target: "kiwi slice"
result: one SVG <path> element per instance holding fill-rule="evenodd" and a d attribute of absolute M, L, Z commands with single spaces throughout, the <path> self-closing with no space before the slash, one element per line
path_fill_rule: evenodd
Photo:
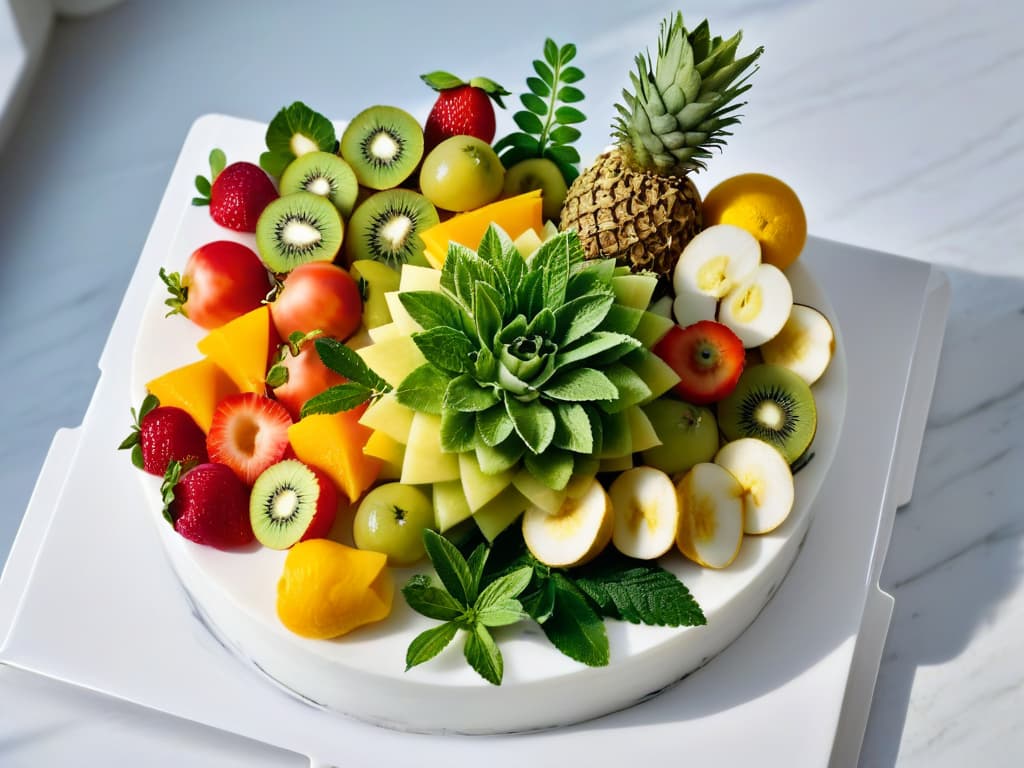
<path fill-rule="evenodd" d="M 280 182 L 280 194 L 285 195 L 295 192 L 304 191 L 323 196 L 332 202 L 344 219 L 348 218 L 354 208 L 359 189 L 355 173 L 345 161 L 336 155 L 327 152 L 317 151 L 302 155 L 289 164 L 282 174 Z"/>
<path fill-rule="evenodd" d="M 297 460 L 284 460 L 270 467 L 258 476 L 253 486 L 250 497 L 250 518 L 254 534 L 259 542 L 271 549 L 286 549 L 299 541 L 308 528 L 316 512 L 320 488 L 317 478 L 309 468 Z"/>
<path fill-rule="evenodd" d="M 412 174 L 422 158 L 424 145 L 422 128 L 413 116 L 399 108 L 387 106 L 374 106 L 363 111 L 353 118 L 343 133 L 340 144 L 340 154 L 352 167 L 360 184 L 373 189 L 382 190 L 396 186 Z"/>
<path fill-rule="evenodd" d="M 425 197 L 413 191 L 402 189 L 393 189 L 376 193 L 368 198 L 356 208 L 350 220 L 345 245 L 346 260 L 349 264 L 360 259 L 370 259 L 384 263 L 399 271 L 404 264 L 428 266 L 420 233 L 439 223 L 438 211 Z"/>
<path fill-rule="evenodd" d="M 332 261 L 339 250 L 343 239 L 344 227 L 338 211 L 329 200 L 314 193 L 301 191 L 284 195 L 269 204 L 258 219 L 256 230 L 256 243 L 261 259 L 272 272 L 285 273 L 304 263 L 319 261 Z"/>
<path fill-rule="evenodd" d="M 809 386 L 795 373 L 779 365 L 760 364 L 752 366 L 744 371 L 732 393 L 718 403 L 718 425 L 727 439 L 733 440 L 745 437 L 757 438 L 776 447 L 790 464 L 800 457 L 811 443 L 816 432 L 817 418 L 815 402 Z"/>

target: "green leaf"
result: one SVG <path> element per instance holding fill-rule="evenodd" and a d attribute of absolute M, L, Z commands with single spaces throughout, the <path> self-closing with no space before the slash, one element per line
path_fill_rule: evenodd
<path fill-rule="evenodd" d="M 328 368 L 353 382 L 359 383 L 377 392 L 386 392 L 391 390 L 390 385 L 368 367 L 361 357 L 353 350 L 339 341 L 330 338 L 320 337 L 315 340 L 314 345 L 321 360 Z"/>
<path fill-rule="evenodd" d="M 544 149 L 544 156 L 547 157 L 557 163 L 566 163 L 570 164 L 580 162 L 580 156 L 578 152 L 574 147 L 562 145 L 549 146 Z"/>
<path fill-rule="evenodd" d="M 430 87 L 436 91 L 448 90 L 466 84 L 463 80 L 448 72 L 438 70 L 425 74 L 420 75 L 420 79 Z"/>
<path fill-rule="evenodd" d="M 641 347 L 641 343 L 630 335 L 600 331 L 595 331 L 579 339 L 575 344 L 560 352 L 555 359 L 555 364 L 558 369 L 586 360 L 603 353 L 615 351 L 620 351 L 623 355 Z"/>
<path fill-rule="evenodd" d="M 540 134 L 544 131 L 544 126 L 540 118 L 532 112 L 528 111 L 520 111 L 513 114 L 513 120 L 519 128 L 528 133 L 535 134 Z"/>
<path fill-rule="evenodd" d="M 476 426 L 477 432 L 484 444 L 491 447 L 498 445 L 508 438 L 514 430 L 514 424 L 503 403 L 499 401 L 498 404 L 485 411 L 477 413 L 476 420 Z"/>
<path fill-rule="evenodd" d="M 557 572 L 552 574 L 552 580 L 555 588 L 554 609 L 550 617 L 540 627 L 555 647 L 568 657 L 590 666 L 606 666 L 610 659 L 609 644 L 602 619 L 593 609 L 568 578 Z"/>
<path fill-rule="evenodd" d="M 513 397 L 506 396 L 505 403 L 508 413 L 511 418 L 516 432 L 529 449 L 535 453 L 541 453 L 545 451 L 553 439 L 555 428 L 555 418 L 551 410 L 537 399 L 525 404 Z"/>
<path fill-rule="evenodd" d="M 552 87 L 554 83 L 554 74 L 550 66 L 539 60 L 533 60 L 533 66 L 534 70 L 543 82 Z M 552 66 L 554 66 L 556 62 L 551 62 Z"/>
<path fill-rule="evenodd" d="M 542 118 L 546 116 L 548 111 L 548 105 L 542 98 L 532 93 L 525 93 L 520 96 L 521 103 L 532 113 Z"/>
<path fill-rule="evenodd" d="M 445 621 L 449 621 L 459 618 L 465 612 L 465 608 L 461 605 L 447 592 L 432 585 L 430 577 L 424 574 L 417 574 L 410 578 L 402 590 L 405 600 L 413 610 L 429 618 Z"/>
<path fill-rule="evenodd" d="M 575 584 L 596 604 L 603 615 L 631 622 L 664 626 L 697 626 L 706 624 L 706 619 L 700 607 L 684 584 L 674 575 L 652 561 L 633 560 L 608 549 L 598 560 L 574 571 Z"/>
<path fill-rule="evenodd" d="M 493 381 L 496 379 L 498 370 L 498 363 L 493 353 L 490 348 L 485 346 L 479 350 L 476 361 L 473 367 L 473 374 L 478 381 L 485 382 Z"/>
<path fill-rule="evenodd" d="M 514 431 L 502 442 L 494 446 L 478 443 L 474 450 L 482 471 L 486 474 L 498 474 L 515 466 L 522 457 L 527 447 Z"/>
<path fill-rule="evenodd" d="M 599 327 L 604 320 L 615 301 L 614 294 L 608 293 L 592 293 L 569 301 L 557 307 L 554 311 L 556 322 L 556 334 L 562 345 L 568 345 L 582 338 Z"/>
<path fill-rule="evenodd" d="M 214 181 L 219 176 L 226 166 L 227 162 L 225 153 L 220 148 L 215 148 L 209 153 L 208 161 L 211 173 L 210 182 Z M 204 194 L 209 194 L 209 192 Z"/>
<path fill-rule="evenodd" d="M 556 428 L 552 444 L 565 450 L 589 455 L 594 449 L 594 444 L 590 421 L 583 406 L 578 403 L 562 402 L 556 402 L 552 404 L 556 420 Z"/>
<path fill-rule="evenodd" d="M 563 106 L 555 110 L 554 117 L 555 121 L 563 125 L 578 123 L 583 122 L 586 118 L 584 114 L 579 110 L 573 107 Z"/>
<path fill-rule="evenodd" d="M 490 633 L 484 626 L 478 623 L 470 630 L 465 642 L 464 653 L 465 657 L 470 666 L 489 682 L 500 686 L 503 674 L 503 662 L 501 654 Z"/>
<path fill-rule="evenodd" d="M 269 151 L 261 153 L 259 160 L 259 164 L 262 169 L 270 175 L 276 178 L 280 177 L 286 167 L 290 164 L 294 157 L 290 150 L 288 151 Z"/>
<path fill-rule="evenodd" d="M 443 404 L 445 408 L 472 413 L 486 411 L 499 403 L 499 398 L 492 387 L 481 387 L 471 374 L 465 374 L 452 379 L 444 392 Z"/>
<path fill-rule="evenodd" d="M 559 55 L 559 59 L 560 63 L 565 64 L 575 58 L 577 51 L 575 44 L 567 43 L 560 48 Z"/>
<path fill-rule="evenodd" d="M 350 410 L 373 398 L 375 394 L 373 390 L 357 382 L 348 382 L 343 384 L 330 387 L 306 401 L 302 406 L 300 416 L 304 418 L 309 415 L 322 414 L 332 414 Z"/>
<path fill-rule="evenodd" d="M 478 336 L 482 345 L 490 347 L 502 326 L 502 315 L 497 302 L 495 289 L 488 285 L 478 282 L 475 286 L 473 306 L 473 316 Z"/>
<path fill-rule="evenodd" d="M 528 77 L 526 80 L 527 86 L 532 93 L 541 98 L 549 96 L 551 92 L 551 88 L 550 85 L 539 78 L 535 77 Z M 546 110 L 541 114 L 546 114 Z"/>
<path fill-rule="evenodd" d="M 570 126 L 560 126 L 552 131 L 550 135 L 551 140 L 556 144 L 568 144 L 576 140 L 581 136 L 581 132 L 577 129 Z"/>
<path fill-rule="evenodd" d="M 616 387 L 618 391 L 618 397 L 614 400 L 603 405 L 604 409 L 610 412 L 620 411 L 644 401 L 652 394 L 648 385 L 639 375 L 626 365 L 617 362 L 605 367 L 602 371 Z"/>
<path fill-rule="evenodd" d="M 521 597 L 520 601 L 526 613 L 539 624 L 543 624 L 550 617 L 554 610 L 555 590 L 553 581 L 549 578 L 541 578 L 538 587 Z"/>
<path fill-rule="evenodd" d="M 412 333 L 412 339 L 427 360 L 439 369 L 453 373 L 462 373 L 470 370 L 473 362 L 471 356 L 477 349 L 463 331 L 446 326 L 436 326 L 428 330 Z"/>
<path fill-rule="evenodd" d="M 477 592 L 468 564 L 456 547 L 442 535 L 430 529 L 424 529 L 423 540 L 427 554 L 440 580 L 451 596 L 462 606 L 468 609 L 473 604 L 468 596 Z"/>
<path fill-rule="evenodd" d="M 476 601 L 474 607 L 479 611 L 487 608 L 501 601 L 518 597 L 529 584 L 534 570 L 528 566 L 524 566 L 504 575 L 493 581 L 485 588 Z"/>
<path fill-rule="evenodd" d="M 428 330 L 440 326 L 453 328 L 458 330 L 462 328 L 461 312 L 453 300 L 444 294 L 432 291 L 403 291 L 398 294 L 400 302 L 412 318 L 423 328 Z"/>
<path fill-rule="evenodd" d="M 569 66 L 563 68 L 560 72 L 560 78 L 563 83 L 574 83 L 584 79 L 585 76 L 583 71 L 577 67 L 573 66 Z"/>
<path fill-rule="evenodd" d="M 545 337 L 550 337 L 554 335 L 556 330 L 556 323 L 554 314 L 549 308 L 545 307 L 536 314 L 524 331 L 522 335 L 539 335 Z"/>
<path fill-rule="evenodd" d="M 585 96 L 581 90 L 572 86 L 565 85 L 559 90 L 557 96 L 559 100 L 565 103 L 576 103 L 584 100 Z"/>
<path fill-rule="evenodd" d="M 473 450 L 476 443 L 476 423 L 475 414 L 446 408 L 441 413 L 440 441 L 442 450 L 451 453 L 458 453 Z"/>
<path fill-rule="evenodd" d="M 477 257 L 482 260 L 493 266 L 500 266 L 503 260 L 504 248 L 504 243 L 501 232 L 497 226 L 492 223 L 487 228 L 477 248 Z"/>
<path fill-rule="evenodd" d="M 267 147 L 269 151 L 267 159 L 271 166 L 264 165 L 264 155 L 260 160 L 261 165 L 270 175 L 279 177 L 288 163 L 295 157 L 292 145 L 292 138 L 297 134 L 301 134 L 316 144 L 319 149 L 326 152 L 334 152 L 337 141 L 336 133 L 330 120 L 301 102 L 296 101 L 278 112 L 268 126 L 265 137 Z"/>
<path fill-rule="evenodd" d="M 467 560 L 467 564 L 469 568 L 471 576 L 471 584 L 477 587 L 481 584 L 483 573 L 491 552 L 491 547 L 484 543 L 480 543 L 473 550 Z M 474 604 L 477 599 L 477 594 L 475 588 L 468 596 Z"/>
<path fill-rule="evenodd" d="M 600 331 L 612 332 L 629 335 L 633 334 L 643 317 L 644 311 L 618 304 L 614 304 L 609 310 L 600 327 Z"/>
<path fill-rule="evenodd" d="M 451 643 L 458 631 L 458 625 L 450 621 L 421 633 L 411 642 L 406 655 L 406 671 L 435 657 L 446 647 Z"/>
<path fill-rule="evenodd" d="M 517 623 L 528 616 L 519 601 L 515 599 L 504 599 L 478 611 L 477 618 L 480 624 L 489 627 L 505 626 Z"/>
<path fill-rule="evenodd" d="M 396 398 L 398 402 L 414 410 L 433 415 L 441 415 L 443 406 L 443 396 L 450 380 L 449 375 L 428 362 L 420 366 L 407 375 L 399 385 L 396 391 Z"/>
<path fill-rule="evenodd" d="M 507 148 L 514 148 L 526 150 L 531 158 L 538 156 L 540 147 L 537 138 L 525 133 L 516 132 L 507 135 L 493 145 L 494 151 L 500 153 Z"/>
<path fill-rule="evenodd" d="M 612 382 L 601 372 L 591 368 L 576 368 L 566 371 L 561 371 L 555 374 L 543 388 L 544 395 L 553 399 L 574 402 L 581 402 L 597 400 L 614 400 L 618 395 L 618 391 Z"/>
<path fill-rule="evenodd" d="M 557 449 L 548 449 L 541 455 L 536 456 L 526 452 L 523 459 L 526 469 L 538 480 L 549 488 L 556 491 L 564 490 L 572 475 L 574 464 L 573 454 Z"/>
<path fill-rule="evenodd" d="M 210 181 L 205 177 L 201 175 L 197 175 L 195 178 L 195 187 L 200 194 L 206 197 L 210 196 L 212 187 Z"/>

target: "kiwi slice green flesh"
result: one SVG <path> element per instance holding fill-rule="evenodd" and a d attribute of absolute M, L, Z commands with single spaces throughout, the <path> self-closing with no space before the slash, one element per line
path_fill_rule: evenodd
<path fill-rule="evenodd" d="M 732 393 L 718 403 L 718 421 L 720 429 L 729 441 L 749 436 L 776 446 L 790 464 L 802 455 L 813 440 L 817 424 L 817 416 L 814 398 L 809 386 L 796 374 L 782 366 L 762 364 L 752 366 L 744 371 Z"/>
<path fill-rule="evenodd" d="M 395 269 L 400 269 L 405 264 L 428 266 L 423 250 L 424 246 L 419 234 L 440 222 L 435 207 L 423 196 L 410 190 L 394 189 L 376 193 L 368 198 L 356 208 L 349 222 L 345 246 L 346 259 L 349 264 L 360 259 L 370 259 L 387 264 Z"/>
<path fill-rule="evenodd" d="M 319 261 L 332 261 L 339 250 L 343 239 L 344 227 L 338 211 L 329 200 L 316 194 L 301 191 L 281 196 L 266 207 L 258 220 L 256 230 L 256 243 L 261 258 L 268 269 L 276 273 L 285 273 L 304 263 Z"/>
<path fill-rule="evenodd" d="M 308 528 L 316 512 L 319 489 L 318 479 L 304 464 L 295 460 L 285 460 L 271 466 L 258 477 L 253 486 L 250 498 L 250 519 L 255 536 L 263 545 L 273 549 L 286 549 L 299 541 Z"/>
<path fill-rule="evenodd" d="M 374 106 L 365 110 L 352 119 L 343 134 L 340 144 L 340 154 L 353 169 L 360 184 L 378 190 L 394 187 L 411 175 L 418 165 L 423 155 L 423 132 L 417 120 L 407 112 L 399 108 L 387 106 Z"/>
<path fill-rule="evenodd" d="M 359 189 L 355 173 L 345 161 L 336 155 L 326 152 L 317 151 L 302 155 L 289 164 L 282 174 L 280 184 L 280 194 L 285 195 L 295 192 L 304 191 L 323 196 L 332 202 L 344 219 L 348 218 L 354 208 Z"/>

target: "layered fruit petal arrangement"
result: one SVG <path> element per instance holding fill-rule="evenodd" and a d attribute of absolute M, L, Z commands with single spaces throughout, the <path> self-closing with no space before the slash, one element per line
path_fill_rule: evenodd
<path fill-rule="evenodd" d="M 500 685 L 504 665 L 492 628 L 532 620 L 555 647 L 573 661 L 600 667 L 612 658 L 604 620 L 683 627 L 706 622 L 695 597 L 659 560 L 673 550 L 707 569 L 729 567 L 746 537 L 779 530 L 794 506 L 794 475 L 809 459 L 818 421 L 813 386 L 826 372 L 836 344 L 832 324 L 820 311 L 795 303 L 786 270 L 803 250 L 807 224 L 798 197 L 785 183 L 760 173 L 733 177 L 701 197 L 692 178 L 725 141 L 762 49 L 739 55 L 741 36 L 713 37 L 706 21 L 689 30 L 678 14 L 663 23 L 656 57 L 639 56 L 613 126 L 617 145 L 580 173 L 581 80 L 575 45 L 546 40 L 512 118 L 518 129 L 497 139 L 495 111 L 511 93 L 489 78 L 433 72 L 421 77 L 439 95 L 424 126 L 399 106 L 373 105 L 353 117 L 340 135 L 328 118 L 297 101 L 271 119 L 258 165 L 211 150 L 209 176 L 197 175 L 195 204 L 254 246 L 226 240 L 197 245 L 180 273 L 161 270 L 170 323 L 192 322 L 206 330 L 194 361 L 151 380 L 124 447 L 143 471 L 163 477 L 163 515 L 179 534 L 199 546 L 288 549 L 276 599 L 280 622 L 297 635 L 327 640 L 388 619 L 398 576 L 409 607 L 440 624 L 412 639 L 404 663 L 407 669 L 430 660 L 460 636 L 466 660 L 485 680 Z"/>

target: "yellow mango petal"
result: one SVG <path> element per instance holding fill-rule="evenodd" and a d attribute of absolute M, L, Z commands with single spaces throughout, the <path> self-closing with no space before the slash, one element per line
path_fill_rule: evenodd
<path fill-rule="evenodd" d="M 161 405 L 177 407 L 186 411 L 204 432 L 208 432 L 212 422 L 213 414 L 219 402 L 226 397 L 239 392 L 239 388 L 225 372 L 215 363 L 207 359 L 203 359 L 173 370 L 147 383 L 147 390 L 158 398 Z"/>
<path fill-rule="evenodd" d="M 224 370 L 242 392 L 265 393 L 265 380 L 268 356 L 271 343 L 272 325 L 268 306 L 263 305 L 211 331 L 197 345 L 199 350 Z"/>
<path fill-rule="evenodd" d="M 449 242 L 456 242 L 473 249 L 477 248 L 490 223 L 498 224 L 513 241 L 527 230 L 532 229 L 539 234 L 543 231 L 541 190 L 534 190 L 524 194 L 498 201 L 474 210 L 459 214 L 420 233 L 425 246 L 425 257 L 437 269 L 442 268 L 447 252 Z"/>

